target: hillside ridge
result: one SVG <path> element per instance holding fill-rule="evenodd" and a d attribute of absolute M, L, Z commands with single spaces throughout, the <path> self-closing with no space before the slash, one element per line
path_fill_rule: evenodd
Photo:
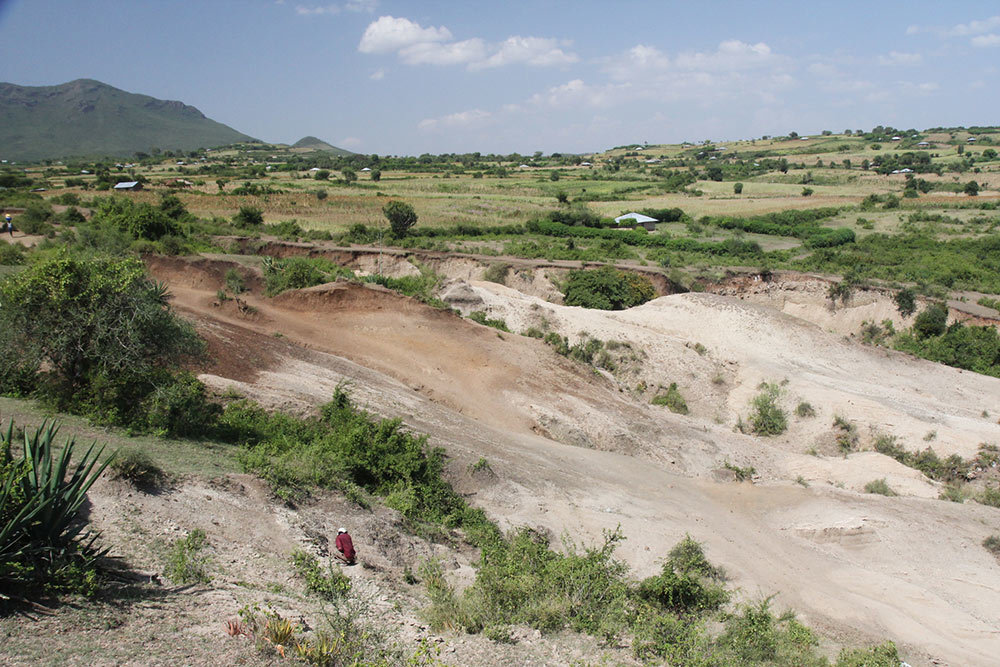
<path fill-rule="evenodd" d="M 184 151 L 255 140 L 251 137 L 205 116 L 198 108 L 176 100 L 166 100 L 126 91 L 93 79 L 77 79 L 66 83 L 48 86 L 26 86 L 6 82 L 0 83 L 0 145 L 3 158 L 12 161 L 26 161 L 81 156 L 128 156 L 155 149 Z"/>

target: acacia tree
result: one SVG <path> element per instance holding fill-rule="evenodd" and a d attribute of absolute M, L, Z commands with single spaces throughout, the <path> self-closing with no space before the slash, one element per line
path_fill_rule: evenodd
<path fill-rule="evenodd" d="M 418 217 L 412 206 L 404 202 L 398 201 L 390 201 L 383 208 L 383 213 L 390 223 L 391 232 L 394 237 L 401 238 L 405 236 L 410 228 L 416 224 Z"/>

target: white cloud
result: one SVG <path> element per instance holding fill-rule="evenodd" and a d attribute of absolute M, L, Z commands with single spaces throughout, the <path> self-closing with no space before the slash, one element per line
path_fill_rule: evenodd
<path fill-rule="evenodd" d="M 486 49 L 482 40 L 476 38 L 457 42 L 444 43 L 432 42 L 417 43 L 400 50 L 399 55 L 404 63 L 410 65 L 428 64 L 435 65 L 458 65 L 467 64 L 481 60 L 486 55 Z"/>
<path fill-rule="evenodd" d="M 878 60 L 879 64 L 887 66 L 905 66 L 918 65 L 922 63 L 923 59 L 922 55 L 918 53 L 910 53 L 894 51 L 890 51 L 887 55 L 879 55 Z"/>
<path fill-rule="evenodd" d="M 405 18 L 397 18 L 390 16 L 382 16 L 368 26 L 365 31 L 358 46 L 358 50 L 363 53 L 387 53 L 411 47 L 415 45 L 439 42 L 450 40 L 452 36 L 449 30 L 443 26 L 437 28 L 431 27 L 425 28 Z"/>
<path fill-rule="evenodd" d="M 714 71 L 753 68 L 773 61 L 774 57 L 769 46 L 765 43 L 761 42 L 752 45 L 738 40 L 729 40 L 721 43 L 716 51 L 707 53 L 681 53 L 674 60 L 674 66 L 680 69 L 703 71 Z"/>
<path fill-rule="evenodd" d="M 371 74 L 369 78 L 374 81 L 378 81 L 382 80 L 385 76 L 385 70 L 380 68 Z"/>
<path fill-rule="evenodd" d="M 641 44 L 633 47 L 623 54 L 605 60 L 605 69 L 615 80 L 626 80 L 646 76 L 651 72 L 666 70 L 670 65 L 670 59 L 661 51 L 655 47 Z"/>
<path fill-rule="evenodd" d="M 1000 15 L 996 15 L 983 20 L 974 20 L 967 23 L 954 26 L 946 31 L 947 36 L 971 36 L 986 33 L 1000 27 Z"/>
<path fill-rule="evenodd" d="M 564 84 L 552 87 L 544 92 L 533 95 L 528 101 L 531 106 L 560 107 L 577 107 L 581 106 L 600 107 L 610 106 L 616 102 L 628 96 L 627 93 L 632 86 L 628 83 L 614 84 L 591 85 L 578 78 Z"/>
<path fill-rule="evenodd" d="M 378 4 L 378 0 L 349 0 L 344 7 L 347 11 L 356 12 L 365 12 L 369 13 L 374 11 Z"/>
<path fill-rule="evenodd" d="M 418 129 L 426 131 L 433 130 L 444 127 L 465 127 L 481 125 L 493 118 L 493 114 L 489 112 L 479 109 L 474 109 L 444 116 L 436 119 L 432 118 L 422 120 L 418 124 Z"/>
<path fill-rule="evenodd" d="M 1000 35 L 993 33 L 989 34 L 981 35 L 972 38 L 971 43 L 973 46 L 982 48 L 985 47 L 989 47 L 1000 46 Z"/>
<path fill-rule="evenodd" d="M 513 36 L 498 44 L 489 44 L 477 37 L 453 42 L 451 33 L 445 26 L 425 28 L 407 19 L 388 16 L 382 16 L 367 27 L 357 49 L 363 53 L 396 53 L 405 64 L 464 65 L 473 70 L 520 64 L 535 66 L 554 66 L 571 64 L 578 61 L 576 54 L 563 50 L 568 43 L 549 38 Z"/>
<path fill-rule="evenodd" d="M 298 15 L 307 16 L 336 15 L 342 11 L 357 12 L 372 12 L 376 8 L 378 0 L 350 0 L 342 6 L 336 4 L 318 5 L 297 5 L 295 10 Z M 283 0 L 279 0 L 278 4 L 284 4 Z"/>
<path fill-rule="evenodd" d="M 339 6 L 331 4 L 330 5 L 320 6 L 312 6 L 298 5 L 295 10 L 297 14 L 304 16 L 319 15 L 330 15 L 337 14 L 342 10 Z"/>
<path fill-rule="evenodd" d="M 493 67 L 499 67 L 511 64 L 526 64 L 536 66 L 551 66 L 571 64 L 578 61 L 576 54 L 563 52 L 558 40 L 547 38 L 512 36 L 500 44 L 493 54 L 484 60 L 473 64 L 474 69 Z"/>

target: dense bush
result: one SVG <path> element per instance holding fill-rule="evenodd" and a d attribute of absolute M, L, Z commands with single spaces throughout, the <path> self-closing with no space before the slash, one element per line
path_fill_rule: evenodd
<path fill-rule="evenodd" d="M 576 270 L 569 273 L 565 284 L 564 301 L 565 305 L 608 310 L 619 310 L 629 308 L 646 302 L 655 297 L 655 291 L 651 283 L 647 278 L 618 270 L 612 267 L 603 267 L 593 270 Z"/>
<path fill-rule="evenodd" d="M 935 319 L 927 318 L 918 330 L 916 321 L 913 328 L 917 335 L 900 335 L 894 342 L 895 348 L 908 352 L 929 360 L 991 376 L 1000 377 L 1000 337 L 995 326 L 964 325 L 958 321 L 947 327 L 941 327 L 941 319 L 938 313 Z M 916 317 L 918 322 L 927 310 Z"/>
<path fill-rule="evenodd" d="M 137 238 L 155 241 L 167 235 L 175 235 L 180 232 L 175 219 L 162 209 L 145 202 L 137 202 L 129 198 L 112 196 L 99 198 L 93 217 L 93 222 L 99 225 L 107 225 Z"/>
<path fill-rule="evenodd" d="M 232 218 L 234 227 L 241 229 L 257 228 L 264 224 L 263 213 L 259 208 L 247 205 L 240 207 L 239 211 Z"/>
<path fill-rule="evenodd" d="M 180 361 L 201 351 L 201 344 L 191 326 L 176 316 L 169 307 L 166 288 L 146 278 L 144 266 L 137 259 L 78 259 L 63 253 L 8 278 L 0 286 L 0 340 L 6 353 L 0 359 L 0 391 L 22 394 L 31 389 L 62 408 L 90 415 L 103 422 L 145 426 L 143 402 L 157 387 L 168 383 Z"/>
<path fill-rule="evenodd" d="M 292 499 L 302 496 L 312 488 L 341 489 L 350 495 L 359 487 L 386 498 L 386 503 L 415 523 L 463 527 L 470 541 L 480 542 L 496 531 L 479 510 L 471 509 L 442 477 L 445 456 L 442 449 L 427 447 L 426 437 L 418 437 L 403 431 L 399 420 L 375 420 L 365 412 L 354 408 L 345 392 L 338 388 L 332 401 L 322 406 L 320 418 L 300 419 L 280 414 L 269 414 L 257 405 L 243 401 L 228 404 L 219 421 L 219 436 L 244 445 L 241 460 L 245 468 L 267 480 L 280 497 Z"/>
<path fill-rule="evenodd" d="M 948 308 L 944 305 L 939 303 L 933 303 L 918 314 L 913 325 L 913 330 L 919 339 L 924 339 L 935 336 L 939 336 L 945 332 L 947 327 Z"/>
<path fill-rule="evenodd" d="M 190 373 L 182 372 L 172 377 L 152 391 L 144 402 L 147 424 L 150 429 L 161 434 L 178 437 L 203 437 L 211 431 L 221 410 L 219 405 L 208 400 L 205 385 Z"/>

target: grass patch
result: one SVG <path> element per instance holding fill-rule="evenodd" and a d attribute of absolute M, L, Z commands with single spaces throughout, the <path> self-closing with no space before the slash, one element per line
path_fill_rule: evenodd
<path fill-rule="evenodd" d="M 165 473 L 149 455 L 143 451 L 130 447 L 118 449 L 109 467 L 110 473 L 113 478 L 123 480 L 138 488 L 155 488 L 161 485 L 166 479 Z"/>
<path fill-rule="evenodd" d="M 727 460 L 723 463 L 723 468 L 734 473 L 736 480 L 740 482 L 751 480 L 756 474 L 756 469 L 751 466 L 740 467 L 733 464 Z"/>
<path fill-rule="evenodd" d="M 494 319 L 488 318 L 485 312 L 481 311 L 473 311 L 467 318 L 482 325 L 494 328 L 504 332 L 510 332 L 510 330 L 503 319 Z"/>
<path fill-rule="evenodd" d="M 205 584 L 211 581 L 208 571 L 210 557 L 202 552 L 207 545 L 207 538 L 205 532 L 200 529 L 194 529 L 186 536 L 173 541 L 168 547 L 164 555 L 164 575 L 174 584 Z"/>
<path fill-rule="evenodd" d="M 679 391 L 678 387 L 676 382 L 672 382 L 665 392 L 654 397 L 651 402 L 653 405 L 666 406 L 671 412 L 679 414 L 688 414 L 689 410 L 685 400 Z"/>
<path fill-rule="evenodd" d="M 812 417 L 816 415 L 815 409 L 813 407 L 810 403 L 803 401 L 798 404 L 795 409 L 795 414 L 801 418 Z"/>
<path fill-rule="evenodd" d="M 335 600 L 348 594 L 351 588 L 351 580 L 339 568 L 328 562 L 325 570 L 321 567 L 317 558 L 313 555 L 301 550 L 295 550 L 292 554 L 290 560 L 297 576 L 304 580 L 307 591 L 327 601 Z"/>
<path fill-rule="evenodd" d="M 864 489 L 865 493 L 873 494 L 877 494 L 885 496 L 894 496 L 899 495 L 890 488 L 885 478 L 873 480 L 864 485 Z"/>
<path fill-rule="evenodd" d="M 841 416 L 837 415 L 834 418 L 833 427 L 837 429 L 836 440 L 840 452 L 845 455 L 855 451 L 859 440 L 857 425 Z"/>

